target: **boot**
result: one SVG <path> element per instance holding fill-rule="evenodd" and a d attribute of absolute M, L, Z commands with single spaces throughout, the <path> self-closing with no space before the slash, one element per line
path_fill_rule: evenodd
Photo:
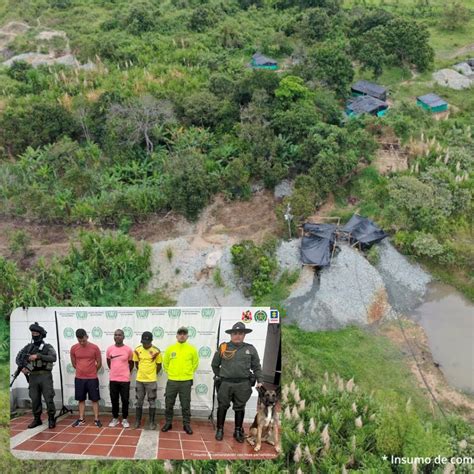
<path fill-rule="evenodd" d="M 163 426 L 161 430 L 162 432 L 166 432 L 172 429 L 172 423 L 168 421 L 167 420 L 164 426 Z"/>
<path fill-rule="evenodd" d="M 143 410 L 142 407 L 136 407 L 136 420 L 134 425 L 134 429 L 136 429 L 140 428 L 141 423 L 142 415 Z"/>
<path fill-rule="evenodd" d="M 41 417 L 39 416 L 35 416 L 33 420 L 28 426 L 29 429 L 35 428 L 36 427 L 42 425 Z"/>
<path fill-rule="evenodd" d="M 56 423 L 55 416 L 53 415 L 49 415 L 48 420 L 48 428 L 51 429 L 55 428 L 56 427 Z"/>
<path fill-rule="evenodd" d="M 233 435 L 237 442 L 242 443 L 244 442 L 244 436 L 243 423 L 245 412 L 246 411 L 236 411 L 235 414 L 235 430 Z"/>
<path fill-rule="evenodd" d="M 189 423 L 187 423 L 183 425 L 183 427 L 184 431 L 189 435 L 192 435 L 193 433 L 193 431 Z"/>
<path fill-rule="evenodd" d="M 228 409 L 219 407 L 217 411 L 217 428 L 215 438 L 216 440 L 220 441 L 223 439 L 224 431 L 224 426 L 227 410 Z"/>
<path fill-rule="evenodd" d="M 146 427 L 150 430 L 155 430 L 156 428 L 155 415 L 156 417 L 156 408 L 154 407 L 150 407 L 149 410 L 149 420 L 148 427 Z"/>

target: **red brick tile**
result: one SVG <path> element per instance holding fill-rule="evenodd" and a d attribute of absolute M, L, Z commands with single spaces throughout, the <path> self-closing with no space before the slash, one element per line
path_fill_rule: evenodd
<path fill-rule="evenodd" d="M 61 433 L 63 432 L 55 434 L 54 438 L 52 438 L 52 441 L 59 442 L 67 442 L 65 443 L 72 441 L 77 435 L 73 433 Z"/>
<path fill-rule="evenodd" d="M 50 442 L 46 442 L 41 446 L 34 451 L 41 452 L 46 452 L 57 453 L 62 450 L 61 449 L 65 447 L 66 443 Z"/>
<path fill-rule="evenodd" d="M 96 435 L 84 434 L 79 434 L 79 435 L 75 437 L 73 442 L 76 443 L 83 443 L 90 444 L 94 442 L 97 437 Z"/>
<path fill-rule="evenodd" d="M 184 459 L 183 455 L 182 450 L 174 449 L 159 449 L 158 454 L 158 459 L 167 459 L 182 460 Z"/>
<path fill-rule="evenodd" d="M 86 449 L 82 454 L 87 455 L 107 456 L 111 449 L 111 446 L 97 445 L 93 445 Z"/>
<path fill-rule="evenodd" d="M 113 447 L 109 454 L 109 456 L 113 457 L 132 458 L 134 457 L 136 449 L 136 447 L 122 446 Z"/>
<path fill-rule="evenodd" d="M 85 444 L 83 444 L 68 443 L 65 447 L 61 449 L 60 453 L 78 454 L 82 454 L 89 446 Z"/>
<path fill-rule="evenodd" d="M 82 433 L 84 429 L 84 427 L 75 427 L 69 426 L 63 430 L 63 432 L 68 433 L 75 433 L 76 435 Z"/>
<path fill-rule="evenodd" d="M 159 437 L 161 439 L 173 439 L 177 440 L 180 438 L 179 433 L 173 431 L 169 431 L 167 432 L 160 432 Z"/>
<path fill-rule="evenodd" d="M 99 428 L 94 426 L 92 427 L 85 427 L 82 433 L 80 434 L 94 434 L 98 435 L 101 434 L 104 429 L 105 428 Z"/>
<path fill-rule="evenodd" d="M 124 429 L 121 435 L 124 436 L 137 437 L 138 439 L 141 435 L 142 431 L 141 429 L 136 430 L 134 429 Z"/>
<path fill-rule="evenodd" d="M 122 433 L 123 429 L 118 427 L 112 428 L 106 427 L 105 429 L 104 427 L 100 434 L 105 435 L 119 435 Z"/>
<path fill-rule="evenodd" d="M 231 451 L 231 449 L 229 445 L 224 441 L 210 440 L 212 441 L 204 441 L 205 443 L 206 448 L 209 452 L 214 453 L 218 452 L 219 453 L 225 453 Z"/>
<path fill-rule="evenodd" d="M 159 448 L 162 449 L 181 449 L 181 444 L 179 440 L 169 440 L 163 439 L 165 440 L 160 439 L 159 442 Z"/>
<path fill-rule="evenodd" d="M 136 446 L 138 443 L 139 439 L 135 437 L 130 437 L 122 436 L 117 440 L 116 445 L 117 446 Z"/>
<path fill-rule="evenodd" d="M 205 444 L 201 441 L 189 441 L 183 439 L 181 440 L 182 446 L 182 448 L 185 452 L 186 450 L 195 451 L 207 451 Z"/>
<path fill-rule="evenodd" d="M 115 444 L 118 438 L 119 437 L 113 436 L 99 435 L 96 439 L 94 443 L 95 444 L 111 445 Z"/>
<path fill-rule="evenodd" d="M 40 432 L 32 437 L 31 439 L 34 440 L 41 440 L 46 441 L 50 440 L 57 435 L 57 433 L 45 432 Z"/>
<path fill-rule="evenodd" d="M 184 459 L 187 460 L 207 460 L 212 459 L 207 451 L 191 451 L 185 450 L 184 453 Z"/>
<path fill-rule="evenodd" d="M 22 443 L 14 448 L 14 449 L 32 451 L 36 450 L 39 447 L 43 444 L 44 444 L 44 441 L 39 441 L 27 440 Z"/>

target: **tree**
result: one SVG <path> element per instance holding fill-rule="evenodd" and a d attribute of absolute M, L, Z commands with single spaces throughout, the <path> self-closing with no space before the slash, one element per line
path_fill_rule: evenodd
<path fill-rule="evenodd" d="M 332 23 L 331 18 L 328 14 L 327 11 L 322 8 L 311 8 L 306 10 L 300 17 L 297 22 L 296 29 L 301 37 L 305 40 L 309 39 L 315 41 L 324 41 L 328 36 L 332 29 Z"/>
<path fill-rule="evenodd" d="M 123 22 L 127 30 L 132 34 L 138 36 L 155 28 L 157 19 L 160 14 L 159 10 L 151 3 L 141 1 L 143 2 L 136 2 L 132 3 L 126 16 Z"/>
<path fill-rule="evenodd" d="M 151 154 L 154 148 L 154 144 L 160 126 L 174 121 L 174 116 L 173 105 L 168 100 L 158 100 L 149 95 L 145 95 L 128 104 L 115 104 L 110 107 L 107 117 L 107 127 L 111 140 L 117 140 L 119 145 L 131 147 L 145 145 L 147 153 Z"/>
<path fill-rule="evenodd" d="M 445 29 L 449 31 L 453 31 L 462 29 L 468 24 L 472 16 L 468 8 L 467 8 L 460 2 L 454 2 L 445 4 L 442 17 L 440 21 L 440 26 Z"/>

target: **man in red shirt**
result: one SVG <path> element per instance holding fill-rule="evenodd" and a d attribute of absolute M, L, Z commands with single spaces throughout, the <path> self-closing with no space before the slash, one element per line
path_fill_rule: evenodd
<path fill-rule="evenodd" d="M 85 401 L 88 395 L 92 403 L 95 421 L 94 425 L 101 428 L 102 425 L 99 419 L 99 406 L 98 402 L 100 399 L 98 373 L 102 365 L 101 358 L 101 353 L 99 347 L 92 343 L 88 342 L 88 335 L 84 329 L 77 329 L 76 332 L 78 343 L 71 347 L 70 353 L 72 366 L 76 369 L 75 384 L 75 398 L 79 403 L 79 419 L 74 422 L 72 426 L 81 426 L 85 424 L 84 416 L 85 414 Z"/>

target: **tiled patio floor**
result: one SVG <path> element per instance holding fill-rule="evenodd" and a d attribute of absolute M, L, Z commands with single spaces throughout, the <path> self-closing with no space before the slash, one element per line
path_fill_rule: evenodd
<path fill-rule="evenodd" d="M 206 420 L 192 420 L 193 435 L 188 435 L 183 431 L 181 418 L 176 418 L 173 423 L 173 429 L 166 433 L 159 432 L 165 421 L 160 417 L 158 431 L 137 430 L 130 428 L 124 430 L 121 426 L 108 428 L 110 417 L 102 417 L 103 428 L 93 427 L 93 417 L 86 416 L 86 425 L 81 427 L 70 426 L 78 416 L 68 415 L 58 421 L 55 429 L 47 429 L 47 420 L 43 419 L 42 431 L 38 433 L 34 430 L 28 430 L 27 426 L 33 418 L 29 414 L 11 420 L 12 453 L 31 453 L 31 458 L 35 457 L 35 453 L 62 454 L 74 459 L 80 459 L 86 456 L 119 458 L 180 459 L 270 459 L 277 457 L 274 448 L 264 442 L 260 452 L 256 454 L 247 442 L 240 444 L 233 439 L 233 421 L 226 422 L 224 440 L 219 442 L 214 439 L 214 431 L 210 422 Z M 17 444 L 14 437 L 27 437 L 30 432 L 31 436 Z M 147 456 L 143 456 L 143 450 L 137 449 L 140 442 L 145 446 Z M 129 416 L 129 421 L 133 426 L 134 418 Z M 248 432 L 248 423 L 243 426 Z"/>

